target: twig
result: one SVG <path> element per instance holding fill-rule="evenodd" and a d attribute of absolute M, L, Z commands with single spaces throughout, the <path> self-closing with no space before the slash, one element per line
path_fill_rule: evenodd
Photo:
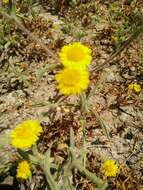
<path fill-rule="evenodd" d="M 34 42 L 38 44 L 44 49 L 47 54 L 47 56 L 51 56 L 52 57 L 58 62 L 58 59 L 54 53 L 48 48 L 46 47 L 48 46 L 44 45 L 44 42 L 40 41 L 42 40 L 38 38 L 38 35 L 37 37 L 34 33 L 34 35 L 26 28 L 25 27 L 19 20 L 15 14 L 9 15 L 5 12 L 1 11 L 1 14 L 6 18 L 9 20 L 11 20 L 15 21 L 15 23 L 18 27 L 18 28 L 27 34 Z"/>
<path fill-rule="evenodd" d="M 107 145 L 90 145 L 86 147 L 89 148 L 95 148 L 93 147 L 98 148 L 111 148 L 111 146 Z"/>

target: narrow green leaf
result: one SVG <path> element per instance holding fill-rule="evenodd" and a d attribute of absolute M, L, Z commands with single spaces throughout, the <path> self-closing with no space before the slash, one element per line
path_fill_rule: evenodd
<path fill-rule="evenodd" d="M 96 110 L 91 110 L 93 114 L 94 113 L 95 114 L 97 121 L 100 125 L 104 134 L 106 135 L 109 140 L 110 138 L 110 136 L 107 128 L 105 123 L 104 122 L 103 118 L 102 120 L 101 118 L 98 113 L 99 112 L 94 111 Z"/>

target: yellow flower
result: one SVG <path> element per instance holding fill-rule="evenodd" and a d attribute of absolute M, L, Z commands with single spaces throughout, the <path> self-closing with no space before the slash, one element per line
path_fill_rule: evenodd
<path fill-rule="evenodd" d="M 28 162 L 25 160 L 23 161 L 18 164 L 16 177 L 19 179 L 20 179 L 24 180 L 31 176 L 30 166 Z"/>
<path fill-rule="evenodd" d="M 40 132 L 42 132 L 42 127 L 40 125 L 39 121 L 35 120 L 29 120 L 22 122 L 23 123 L 17 125 L 15 129 L 11 131 L 13 132 L 10 133 L 11 141 L 11 143 L 13 147 L 22 149 L 29 148 L 38 140 L 38 135 L 39 137 Z"/>
<path fill-rule="evenodd" d="M 8 4 L 9 2 L 9 0 L 2 0 L 3 5 L 4 4 Z"/>
<path fill-rule="evenodd" d="M 132 83 L 131 82 L 128 86 L 129 89 L 133 90 L 134 88 L 134 84 Z"/>
<path fill-rule="evenodd" d="M 116 176 L 119 171 L 118 165 L 117 164 L 115 160 L 109 159 L 110 160 L 106 160 L 103 164 L 101 168 L 101 169 L 105 176 L 114 177 Z"/>
<path fill-rule="evenodd" d="M 136 83 L 134 83 L 134 88 L 135 92 L 140 92 L 141 90 L 141 85 L 140 85 Z"/>
<path fill-rule="evenodd" d="M 133 90 L 138 93 L 141 91 L 141 85 L 136 83 L 130 83 L 128 86 L 129 89 Z"/>
<path fill-rule="evenodd" d="M 60 53 L 60 59 L 62 63 L 65 67 L 77 67 L 79 68 L 87 66 L 89 64 L 90 64 L 92 58 L 91 55 L 91 49 L 90 49 L 86 46 L 82 44 L 79 42 L 74 42 L 74 43 L 67 45 L 63 46 Z"/>
<path fill-rule="evenodd" d="M 61 94 L 67 95 L 76 94 L 80 94 L 83 90 L 87 89 L 89 82 L 89 74 L 87 70 L 74 68 L 66 68 L 61 71 L 55 76 L 56 79 L 59 83 L 57 88 L 58 88 Z"/>

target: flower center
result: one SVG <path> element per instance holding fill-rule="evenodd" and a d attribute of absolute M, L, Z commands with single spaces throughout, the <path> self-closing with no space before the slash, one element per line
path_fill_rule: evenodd
<path fill-rule="evenodd" d="M 69 69 L 67 70 L 63 73 L 62 80 L 63 84 L 67 86 L 73 86 L 77 83 L 78 83 L 80 79 L 79 72 L 73 69 Z"/>
<path fill-rule="evenodd" d="M 111 170 L 111 166 L 110 165 L 106 165 L 104 168 L 104 169 L 106 172 L 110 172 Z"/>
<path fill-rule="evenodd" d="M 83 59 L 84 57 L 84 53 L 82 49 L 78 47 L 72 47 L 68 50 L 67 54 L 67 58 L 71 61 L 73 61 L 77 62 Z"/>
<path fill-rule="evenodd" d="M 27 127 L 29 126 L 24 126 L 26 127 L 21 127 L 17 130 L 17 134 L 18 138 L 24 139 L 29 138 L 30 135 L 31 137 L 31 132 L 29 128 Z"/>

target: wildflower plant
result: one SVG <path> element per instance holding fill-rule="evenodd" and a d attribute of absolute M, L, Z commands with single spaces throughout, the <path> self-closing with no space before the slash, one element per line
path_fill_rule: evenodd
<path fill-rule="evenodd" d="M 26 120 L 17 125 L 9 134 L 9 140 L 10 144 L 13 148 L 17 149 L 18 154 L 21 161 L 18 164 L 16 177 L 18 179 L 25 180 L 32 176 L 32 172 L 31 169 L 33 164 L 40 166 L 44 173 L 51 190 L 56 190 L 69 189 L 72 187 L 73 190 L 72 184 L 69 184 L 70 176 L 72 176 L 72 170 L 75 169 L 82 173 L 98 187 L 97 189 L 105 190 L 108 184 L 86 169 L 86 161 L 85 144 L 85 140 L 83 145 L 84 149 L 79 152 L 79 155 L 75 155 L 76 149 L 74 139 L 74 133 L 71 128 L 70 135 L 70 145 L 68 148 L 68 158 L 67 163 L 63 166 L 64 174 L 64 178 L 62 171 L 58 169 L 60 167 L 52 162 L 54 160 L 51 156 L 51 152 L 49 147 L 46 153 L 42 154 L 38 151 L 37 145 L 36 145 L 39 138 L 43 131 L 39 121 L 34 119 L 32 120 Z M 82 94 L 88 87 L 89 83 L 89 75 L 88 66 L 91 61 L 91 51 L 88 47 L 84 45 L 79 42 L 76 42 L 65 46 L 61 49 L 60 56 L 61 63 L 63 66 L 59 72 L 55 75 L 55 79 L 58 83 L 57 88 L 60 94 L 68 96 L 71 95 L 75 95 L 83 97 Z M 51 169 L 54 169 L 56 174 L 54 176 L 51 172 Z M 86 94 L 84 94 L 84 98 L 82 104 L 86 101 Z M 62 179 L 59 185 L 58 181 L 60 177 Z M 55 70 L 55 64 L 53 68 Z M 59 176 L 59 178 L 56 177 Z"/>
<path fill-rule="evenodd" d="M 77 170 L 84 175 L 91 181 L 96 184 L 98 190 L 105 190 L 108 184 L 93 173 L 86 169 L 86 153 L 87 155 L 86 147 L 86 143 L 84 140 L 83 146 L 84 148 L 77 154 L 74 153 L 78 151 L 77 150 L 74 140 L 74 133 L 72 127 L 70 130 L 70 144 L 68 148 L 68 158 L 64 166 L 62 166 L 63 170 L 59 169 L 59 166 L 52 162 L 55 160 L 51 156 L 51 151 L 50 147 L 44 154 L 40 153 L 37 147 L 37 143 L 39 138 L 43 131 L 39 121 L 37 120 L 25 120 L 19 124 L 10 132 L 9 137 L 9 142 L 12 148 L 16 148 L 14 149 L 17 150 L 17 160 L 18 162 L 16 178 L 18 179 L 25 180 L 32 176 L 32 171 L 31 169 L 33 165 L 40 166 L 44 173 L 48 184 L 48 188 L 50 187 L 51 190 L 74 189 L 72 182 L 71 184 L 72 171 Z M 91 62 L 92 58 L 91 54 L 92 52 L 90 48 L 80 42 L 73 42 L 73 43 L 65 45 L 61 48 L 59 55 L 59 59 L 61 64 L 60 67 L 61 70 L 56 73 L 55 78 L 57 82 L 57 88 L 60 94 L 68 96 L 75 95 L 79 97 L 83 100 L 82 105 L 86 100 L 86 93 L 82 97 L 83 92 L 87 89 L 90 81 L 88 67 Z M 40 44 L 44 48 L 46 52 L 53 56 L 53 53 L 48 53 L 50 52 L 42 42 L 30 33 L 19 21 L 13 11 L 13 18 L 19 27 L 25 31 L 35 42 Z M 39 78 L 42 78 L 43 73 L 56 68 L 56 64 L 54 64 L 49 67 L 41 71 Z M 54 169 L 55 173 L 50 172 Z M 8 19 L 11 16 L 6 15 Z M 55 105 L 58 105 L 58 102 L 55 102 Z"/>
<path fill-rule="evenodd" d="M 74 141 L 74 133 L 71 128 L 70 135 L 70 146 L 68 152 L 69 161 L 67 163 L 64 167 L 64 178 L 62 180 L 61 184 L 58 184 L 57 179 L 55 175 L 51 174 L 51 170 L 53 167 L 56 172 L 56 176 L 62 176 L 61 170 L 57 170 L 59 166 L 53 164 L 53 159 L 51 156 L 50 147 L 45 154 L 40 154 L 35 143 L 39 140 L 39 135 L 42 134 L 42 128 L 39 121 L 35 120 L 25 120 L 19 124 L 11 131 L 9 135 L 10 141 L 11 146 L 17 149 L 20 157 L 23 161 L 19 162 L 17 169 L 16 177 L 19 179 L 24 180 L 32 176 L 31 169 L 32 164 L 39 165 L 45 174 L 47 181 L 49 185 L 52 190 L 56 190 L 69 189 L 72 185 L 65 181 L 69 181 L 69 173 L 72 177 L 72 170 L 76 169 L 82 173 L 90 180 L 97 185 L 98 189 L 106 189 L 107 183 L 103 181 L 94 174 L 90 172 L 86 169 L 86 164 L 85 141 L 84 144 L 84 150 L 79 151 L 79 155 L 75 155 L 76 149 Z M 82 92 L 88 88 L 89 82 L 89 75 L 88 66 L 91 61 L 91 50 L 87 47 L 79 42 L 77 42 L 64 46 L 61 50 L 60 55 L 60 59 L 63 67 L 55 76 L 55 78 L 58 83 L 57 88 L 60 94 L 68 96 L 71 95 L 80 95 L 82 98 Z M 84 103 L 86 100 L 86 96 L 85 94 L 83 101 Z M 55 64 L 53 68 L 55 68 Z"/>
<path fill-rule="evenodd" d="M 16 160 L 18 163 L 16 178 L 24 180 L 32 176 L 32 165 L 37 165 L 42 169 L 48 184 L 47 189 L 56 190 L 61 190 L 74 189 L 72 182 L 72 174 L 77 171 L 82 174 L 89 180 L 96 184 L 96 190 L 105 190 L 108 186 L 106 181 L 104 181 L 93 173 L 86 169 L 86 158 L 88 150 L 86 144 L 86 139 L 84 138 L 81 150 L 77 149 L 75 141 L 74 132 L 72 128 L 70 128 L 70 141 L 69 145 L 67 149 L 67 160 L 65 160 L 64 165 L 60 166 L 54 163 L 54 159 L 51 155 L 51 144 L 47 146 L 48 147 L 47 152 L 41 153 L 37 146 L 39 138 L 43 131 L 39 121 L 35 120 L 26 120 L 17 125 L 10 133 L 9 138 L 11 147 L 18 151 L 17 152 Z M 8 4 L 9 1 L 12 4 L 9 7 L 9 13 L 13 10 L 12 14 L 8 14 L 2 11 L 2 16 L 7 19 L 15 21 L 17 27 L 30 37 L 34 42 L 39 45 L 44 49 L 48 56 L 53 57 L 57 62 L 49 65 L 41 70 L 39 74 L 39 81 L 42 77 L 44 72 L 48 72 L 57 68 L 61 68 L 55 73 L 56 87 L 60 94 L 67 96 L 74 95 L 79 97 L 80 110 L 81 120 L 83 119 L 86 110 L 91 111 L 95 114 L 96 120 L 100 125 L 108 138 L 109 140 L 110 136 L 105 125 L 100 118 L 99 114 L 91 108 L 89 110 L 87 109 L 90 105 L 89 101 L 90 97 L 94 95 L 104 81 L 105 77 L 105 73 L 101 76 L 103 80 L 99 80 L 93 88 L 91 88 L 87 93 L 83 92 L 86 91 L 90 82 L 89 75 L 88 67 L 92 60 L 92 52 L 90 48 L 80 42 L 74 42 L 65 45 L 61 48 L 58 59 L 52 51 L 48 49 L 44 42 L 36 36 L 35 32 L 31 32 L 22 25 L 18 18 L 22 18 L 24 21 L 24 17 L 20 17 L 21 15 L 16 16 L 16 14 L 12 8 L 13 4 L 13 1 L 2 0 L 2 4 Z M 104 176 L 109 177 L 115 177 L 119 172 L 119 167 L 116 161 L 110 159 L 105 161 L 102 165 L 101 170 Z M 128 88 L 138 93 L 141 91 L 141 86 L 136 83 L 130 83 Z M 125 48 L 121 48 L 111 56 L 111 58 L 99 66 L 103 68 L 106 62 L 109 63 Z M 45 105 L 57 107 L 59 102 L 55 101 L 54 103 L 49 102 Z M 137 34 L 132 36 L 132 39 L 139 34 L 143 27 L 136 33 Z M 32 7 L 32 2 L 29 1 L 29 3 Z M 82 133 L 85 133 L 84 128 Z M 58 67 L 60 62 L 60 67 Z"/>
<path fill-rule="evenodd" d="M 67 162 L 64 166 L 64 175 L 62 174 L 63 172 L 62 170 L 58 170 L 58 165 L 54 164 L 53 163 L 53 159 L 51 156 L 51 152 L 49 148 L 44 154 L 39 153 L 36 144 L 31 147 L 31 152 L 26 151 L 22 149 L 23 150 L 18 151 L 19 154 L 22 159 L 18 164 L 16 171 L 16 178 L 21 181 L 25 180 L 31 177 L 32 173 L 31 168 L 32 168 L 32 164 L 40 166 L 44 173 L 51 190 L 58 190 L 69 189 L 71 186 L 73 189 L 72 184 L 67 183 L 72 175 L 72 169 L 76 169 L 82 173 L 90 180 L 97 185 L 97 189 L 100 190 L 105 190 L 108 184 L 94 174 L 87 170 L 82 164 L 81 157 L 82 159 L 82 151 L 77 154 L 74 153 L 78 150 L 75 146 L 73 129 L 71 127 L 70 134 L 70 146 L 68 152 L 68 156 L 69 158 Z M 51 172 L 52 168 L 56 171 L 56 175 L 53 175 Z M 61 182 L 59 185 L 58 181 L 61 177 Z M 34 122 L 31 124 L 35 123 L 35 127 L 38 123 Z M 59 176 L 59 177 L 57 180 L 57 176 Z"/>

